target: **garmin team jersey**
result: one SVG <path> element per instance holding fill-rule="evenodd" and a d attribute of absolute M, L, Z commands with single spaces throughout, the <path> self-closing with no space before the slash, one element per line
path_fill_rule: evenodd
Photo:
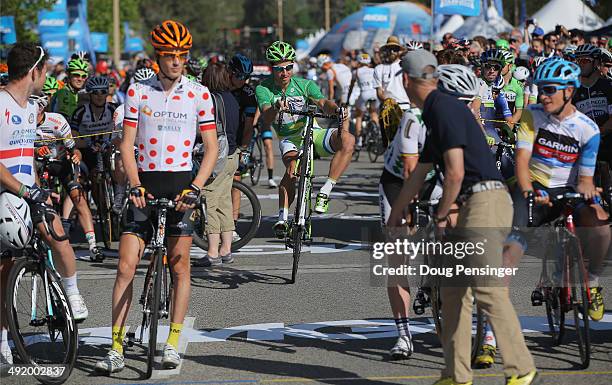
<path fill-rule="evenodd" d="M 578 180 L 578 176 L 594 176 L 598 148 L 600 140 L 599 130 L 596 124 L 580 111 L 576 111 L 572 115 L 561 121 L 544 112 L 540 104 L 530 105 L 523 113 L 518 134 L 517 148 L 528 150 L 532 153 L 529 165 L 532 180 L 536 181 L 548 188 L 567 187 L 565 186 L 576 187 Z"/>
<path fill-rule="evenodd" d="M 36 138 L 36 119 L 38 108 L 34 102 L 28 101 L 25 108 L 21 107 L 8 92 L 2 91 L 0 94 L 0 112 L 2 113 L 0 121 L 0 161 L 18 181 L 28 186 L 35 184 L 35 177 L 33 168 L 34 158 L 34 142 Z M 4 191 L 4 187 L 0 186 L 0 191 Z"/>
<path fill-rule="evenodd" d="M 84 140 L 88 147 L 96 143 L 101 143 L 109 141 L 111 139 L 114 126 L 113 116 L 117 106 L 112 103 L 106 103 L 103 111 L 99 116 L 95 116 L 90 104 L 86 104 L 79 107 L 77 109 L 74 113 L 71 120 L 71 127 L 79 133 L 79 136 L 85 136 Z"/>
<path fill-rule="evenodd" d="M 135 143 L 139 150 L 137 164 L 139 172 L 160 171 L 176 172 L 192 170 L 192 151 L 198 127 L 201 131 L 216 130 L 215 112 L 211 94 L 207 87 L 191 81 L 183 75 L 173 89 L 168 92 L 164 91 L 160 82 L 156 76 L 144 82 L 131 84 L 128 90 L 125 107 L 124 129 L 137 129 Z"/>
<path fill-rule="evenodd" d="M 52 158 L 57 158 L 64 154 L 63 153 L 65 148 L 70 149 L 74 148 L 76 142 L 72 138 L 71 128 L 65 118 L 61 114 L 57 113 L 46 112 L 42 122 L 38 123 L 36 131 L 37 141 L 35 147 L 47 146 L 50 149 Z"/>
<path fill-rule="evenodd" d="M 273 105 L 280 99 L 284 97 L 288 103 L 290 108 L 296 110 L 306 111 L 309 102 L 314 102 L 325 98 L 318 86 L 312 81 L 297 77 L 292 77 L 287 87 L 285 92 L 279 87 L 275 85 L 272 77 L 268 77 L 260 84 L 256 87 L 256 96 L 259 107 L 262 111 L 266 108 Z M 306 124 L 307 118 L 302 116 L 294 116 L 283 112 L 281 125 L 279 127 L 277 119 L 273 121 L 272 125 L 280 139 L 290 136 L 295 136 L 299 135 Z"/>

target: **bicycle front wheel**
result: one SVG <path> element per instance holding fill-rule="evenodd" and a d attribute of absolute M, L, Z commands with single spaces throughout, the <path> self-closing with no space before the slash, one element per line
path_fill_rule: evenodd
<path fill-rule="evenodd" d="M 308 184 L 309 175 L 307 175 L 308 171 L 309 156 L 308 151 L 304 151 L 303 156 L 299 165 L 300 169 L 297 200 L 295 210 L 290 236 L 293 249 L 293 253 L 292 274 L 290 283 L 295 283 L 296 279 L 303 241 L 305 237 L 305 232 L 309 215 L 308 211 L 310 208 L 310 188 Z M 300 216 L 302 211 L 304 211 L 305 222 L 303 225 L 299 223 Z M 305 143 L 305 148 L 308 149 L 307 145 L 310 143 Z"/>
<path fill-rule="evenodd" d="M 545 287 L 542 288 L 546 311 L 549 329 L 554 345 L 558 345 L 562 337 L 562 326 L 564 323 L 565 313 L 560 308 L 560 288 Z"/>
<path fill-rule="evenodd" d="M 26 258 L 16 260 L 9 276 L 6 301 L 8 313 L 8 321 L 10 333 L 22 363 L 37 366 L 55 365 L 58 369 L 50 371 L 44 375 L 35 376 L 38 380 L 46 384 L 63 384 L 68 378 L 75 365 L 78 345 L 78 329 L 65 291 L 56 272 L 47 266 L 43 269 L 38 261 Z"/>
<path fill-rule="evenodd" d="M 95 203 L 99 205 L 98 210 L 98 214 L 99 222 L 102 232 L 103 241 L 105 248 L 110 249 L 113 235 L 113 222 L 111 216 L 111 206 L 110 193 L 106 181 L 102 180 L 99 184 L 98 202 Z"/>
<path fill-rule="evenodd" d="M 146 379 L 151 377 L 153 369 L 157 343 L 157 334 L 159 318 L 162 278 L 162 261 L 163 255 L 161 250 L 157 250 L 152 254 L 151 264 L 149 271 L 145 280 L 145 284 L 143 296 L 144 300 L 143 309 L 143 318 L 141 326 L 141 341 L 148 343 Z"/>
<path fill-rule="evenodd" d="M 588 313 L 589 303 L 588 278 L 581 251 L 576 239 L 573 240 L 571 248 L 573 257 L 573 264 L 570 271 L 572 277 L 571 288 L 571 297 L 574 320 L 574 329 L 576 334 L 580 357 L 580 360 L 582 369 L 589 368 L 591 349 L 589 331 L 589 317 Z"/>

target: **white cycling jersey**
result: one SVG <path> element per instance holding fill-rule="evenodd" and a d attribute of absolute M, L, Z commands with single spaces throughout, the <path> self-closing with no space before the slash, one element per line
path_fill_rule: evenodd
<path fill-rule="evenodd" d="M 403 77 L 399 59 L 391 64 L 380 64 L 375 67 L 373 77 L 374 81 L 373 85 L 375 89 L 381 87 L 385 93 L 385 97 L 394 99 L 399 105 L 402 110 L 408 110 L 410 107 L 410 102 L 403 85 Z"/>
<path fill-rule="evenodd" d="M 364 93 L 375 91 L 374 84 L 374 68 L 364 66 L 357 69 L 356 74 L 356 81 L 363 94 Z"/>
<path fill-rule="evenodd" d="M 426 133 L 426 128 L 417 115 L 411 110 L 404 112 L 398 129 L 393 139 L 384 154 L 384 166 L 386 170 L 395 176 L 403 179 L 403 166 L 404 168 L 403 158 L 410 156 L 418 156 L 422 149 L 425 141 Z"/>
<path fill-rule="evenodd" d="M 341 63 L 334 63 L 331 68 L 327 71 L 326 75 L 328 80 L 335 80 L 338 84 L 342 92 L 341 99 L 341 103 L 347 103 L 349 89 L 352 78 L 352 74 L 351 69 L 347 66 Z"/>
<path fill-rule="evenodd" d="M 0 161 L 18 181 L 28 186 L 35 184 L 34 163 L 34 142 L 36 138 L 36 118 L 38 111 L 37 105 L 33 101 L 28 101 L 25 108 L 21 107 L 8 92 L 2 91 L 0 94 L 0 111 L 1 115 L 0 124 Z M 0 192 L 5 190 L 0 184 Z"/>
<path fill-rule="evenodd" d="M 37 147 L 46 146 L 50 148 L 52 158 L 56 158 L 63 153 L 65 148 L 70 149 L 74 148 L 76 142 L 72 138 L 71 128 L 64 116 L 58 113 L 46 112 L 44 115 L 43 121 L 37 125 L 36 134 L 38 142 L 34 145 Z"/>
<path fill-rule="evenodd" d="M 178 172 L 192 170 L 192 151 L 196 136 L 196 129 L 203 131 L 216 130 L 215 113 L 212 97 L 208 88 L 182 76 L 173 89 L 166 94 L 156 76 L 144 82 L 136 83 L 129 86 L 125 107 L 124 129 L 137 129 L 135 143 L 139 150 L 137 162 L 139 172 L 158 171 Z"/>

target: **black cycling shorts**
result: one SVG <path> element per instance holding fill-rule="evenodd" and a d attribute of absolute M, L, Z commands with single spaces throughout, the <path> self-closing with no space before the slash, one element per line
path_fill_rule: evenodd
<path fill-rule="evenodd" d="M 192 172 L 145 172 L 138 174 L 142 185 L 154 198 L 164 198 L 174 200 L 184 189 L 189 187 L 192 181 Z M 134 234 L 148 243 L 154 234 L 155 228 L 157 225 L 157 219 L 155 211 L 151 207 L 146 207 L 142 209 L 137 208 L 130 202 L 123 218 L 123 234 Z M 193 230 L 193 220 L 194 210 L 188 210 L 184 213 L 171 209 L 167 211 L 166 224 L 166 234 L 170 237 L 175 237 L 192 236 Z"/>

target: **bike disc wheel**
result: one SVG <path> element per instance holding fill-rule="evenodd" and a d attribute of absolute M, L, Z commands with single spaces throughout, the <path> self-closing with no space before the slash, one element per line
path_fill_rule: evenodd
<path fill-rule="evenodd" d="M 259 182 L 263 166 L 263 159 L 262 142 L 261 138 L 258 138 L 255 143 L 255 145 L 253 149 L 253 153 L 251 155 L 252 159 L 251 161 L 253 165 L 250 171 L 250 176 L 251 184 L 255 187 Z"/>
<path fill-rule="evenodd" d="M 572 306 L 574 318 L 574 328 L 578 345 L 582 370 L 588 368 L 590 361 L 591 348 L 589 330 L 589 316 L 588 311 L 589 305 L 588 278 L 580 250 L 578 245 L 574 245 L 575 252 L 571 253 L 574 255 L 574 263 L 571 270 L 572 278 L 571 288 Z"/>
<path fill-rule="evenodd" d="M 61 366 L 64 370 L 59 369 L 51 375 L 43 375 L 35 376 L 38 380 L 46 384 L 60 384 L 66 381 L 75 365 L 78 345 L 78 328 L 73 316 L 67 296 L 58 276 L 51 268 L 47 267 L 44 273 L 47 277 L 50 303 L 47 303 L 44 287 L 44 279 L 40 264 L 36 261 L 26 258 L 16 260 L 9 276 L 7 288 L 13 289 L 7 291 L 7 304 L 9 329 L 16 349 L 23 364 L 38 366 L 45 365 Z"/>

